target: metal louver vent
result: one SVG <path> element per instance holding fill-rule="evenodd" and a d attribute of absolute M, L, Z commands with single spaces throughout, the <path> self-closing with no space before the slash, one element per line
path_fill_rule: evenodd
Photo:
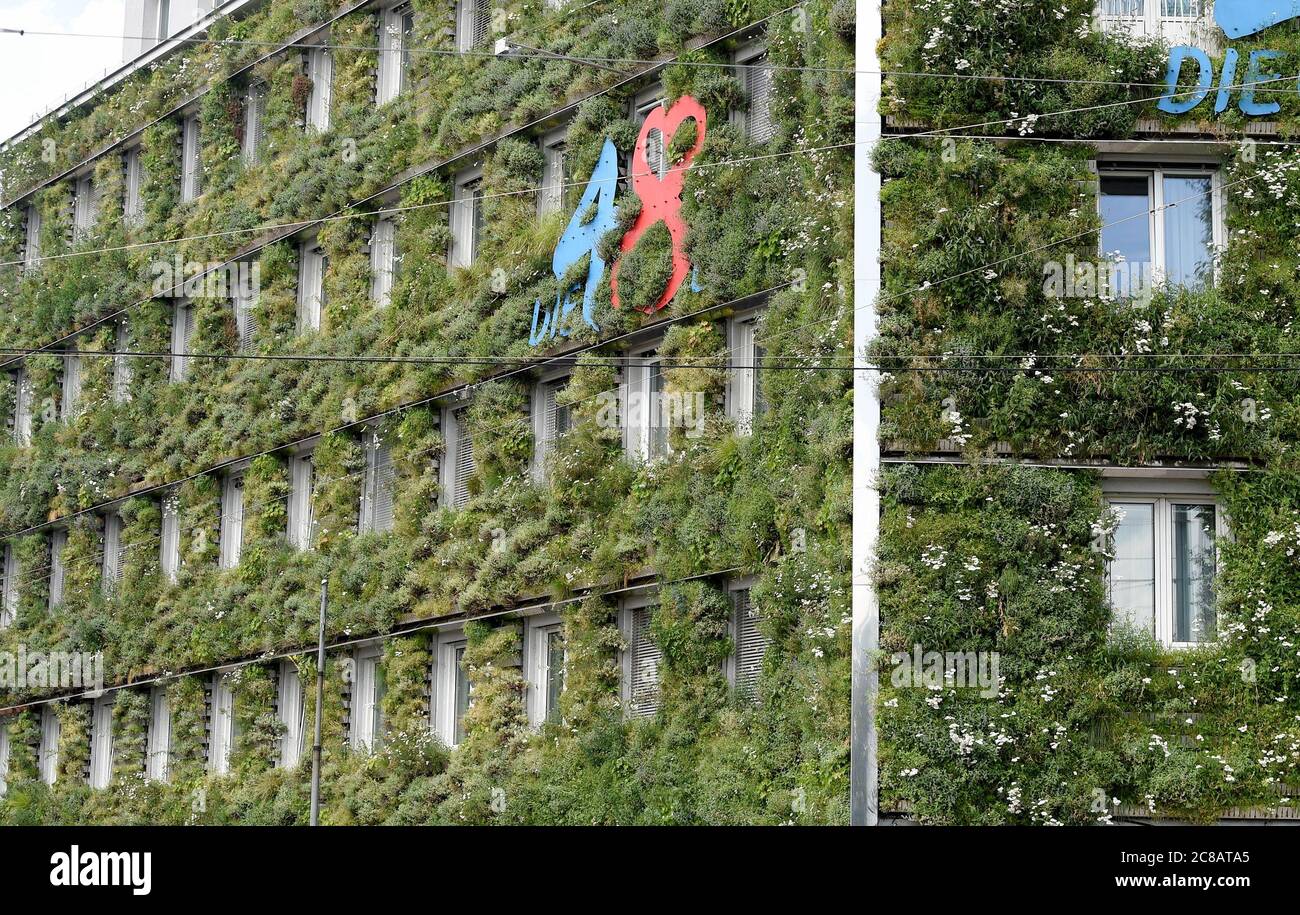
<path fill-rule="evenodd" d="M 662 651 L 652 638 L 650 624 L 654 606 L 632 611 L 630 648 L 631 662 L 630 716 L 637 718 L 651 718 L 658 712 L 660 699 L 659 667 L 662 661 Z"/>
<path fill-rule="evenodd" d="M 773 88 L 773 70 L 768 64 L 768 56 L 764 55 L 749 62 L 745 83 L 749 102 L 746 121 L 747 131 L 750 139 L 757 143 L 764 143 L 771 139 L 775 132 L 775 124 L 772 118 L 771 108 Z"/>
<path fill-rule="evenodd" d="M 735 688 L 743 694 L 753 694 L 762 670 L 763 661 L 769 642 L 768 638 L 759 630 L 757 614 L 750 600 L 750 591 L 748 589 L 735 592 Z"/>
<path fill-rule="evenodd" d="M 465 414 L 462 409 L 455 414 L 456 436 L 456 443 L 452 505 L 457 508 L 463 507 L 469 500 L 468 481 L 475 471 L 475 463 L 472 438 L 465 420 Z"/>

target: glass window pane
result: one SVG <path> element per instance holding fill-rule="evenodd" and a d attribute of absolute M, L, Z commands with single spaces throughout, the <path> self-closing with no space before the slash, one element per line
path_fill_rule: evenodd
<path fill-rule="evenodd" d="M 559 706 L 564 684 L 564 652 L 563 637 L 560 630 L 551 630 L 547 635 L 546 719 L 552 721 L 559 720 Z"/>
<path fill-rule="evenodd" d="M 1190 287 L 1207 286 L 1212 276 L 1212 246 L 1213 206 L 1212 179 L 1208 176 L 1163 176 L 1164 199 L 1165 269 L 1169 284 Z"/>
<path fill-rule="evenodd" d="M 1122 517 L 1114 536 L 1114 557 L 1110 564 L 1109 577 L 1110 598 L 1117 622 L 1154 635 L 1155 587 L 1154 505 L 1149 503 L 1112 503 L 1112 508 Z"/>
<path fill-rule="evenodd" d="M 467 673 L 464 667 L 464 659 L 465 649 L 462 645 L 454 650 L 455 677 L 454 742 L 459 745 L 465 738 L 464 715 L 470 705 L 470 686 Z"/>
<path fill-rule="evenodd" d="M 1152 260 L 1149 222 L 1151 205 L 1149 179 L 1145 176 L 1102 176 L 1100 183 L 1100 214 L 1103 225 L 1101 232 L 1102 257 L 1131 264 L 1149 264 Z"/>
<path fill-rule="evenodd" d="M 1214 505 L 1174 504 L 1173 512 L 1174 642 L 1198 642 L 1215 640 L 1217 634 L 1214 595 L 1214 585 L 1216 569 L 1215 534 L 1216 518 Z"/>

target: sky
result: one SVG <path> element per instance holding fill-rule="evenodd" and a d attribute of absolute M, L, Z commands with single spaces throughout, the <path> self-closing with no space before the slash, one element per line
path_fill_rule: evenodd
<path fill-rule="evenodd" d="M 121 63 L 125 8 L 125 0 L 0 0 L 0 27 L 49 31 L 93 33 L 117 36 L 113 38 L 91 38 L 22 36 L 0 33 L 0 119 L 0 140 L 6 139 L 32 122 L 49 108 Z"/>

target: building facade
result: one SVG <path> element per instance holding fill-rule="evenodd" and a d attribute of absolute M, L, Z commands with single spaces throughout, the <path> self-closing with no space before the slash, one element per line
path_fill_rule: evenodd
<path fill-rule="evenodd" d="M 831 365 L 846 355 L 852 219 L 852 11 L 826 4 L 647 3 L 289 2 L 230 3 L 170 41 L 154 43 L 101 90 L 5 144 L 1 239 L 6 437 L 0 449 L 0 526 L 4 547 L 0 655 L 11 674 L 0 687 L 0 822 L 298 823 L 307 821 L 317 625 L 328 582 L 322 819 L 328 823 L 840 822 L 847 819 L 849 380 Z M 144 4 L 140 36 L 161 36 L 159 4 Z"/>

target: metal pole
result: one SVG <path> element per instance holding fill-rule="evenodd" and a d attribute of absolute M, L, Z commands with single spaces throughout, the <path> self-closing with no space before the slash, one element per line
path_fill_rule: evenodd
<path fill-rule="evenodd" d="M 328 580 L 323 578 L 321 582 L 321 593 L 317 656 L 314 737 L 312 753 L 311 800 L 310 826 L 319 826 L 320 788 L 320 775 L 322 752 L 322 715 L 324 695 L 325 665 L 325 644 Z"/>
<path fill-rule="evenodd" d="M 871 574 L 880 527 L 880 499 L 877 487 L 880 466 L 878 376 L 866 370 L 854 372 L 854 404 L 852 590 L 850 824 L 876 826 L 878 814 L 877 740 L 874 715 L 878 683 L 875 661 L 879 645 L 879 606 Z M 880 174 L 873 169 L 872 157 L 882 132 L 879 111 L 881 79 L 877 47 L 883 33 L 881 0 L 860 0 L 857 4 L 855 81 L 854 358 L 865 363 L 867 348 L 877 333 L 876 299 L 881 287 L 881 237 Z"/>

